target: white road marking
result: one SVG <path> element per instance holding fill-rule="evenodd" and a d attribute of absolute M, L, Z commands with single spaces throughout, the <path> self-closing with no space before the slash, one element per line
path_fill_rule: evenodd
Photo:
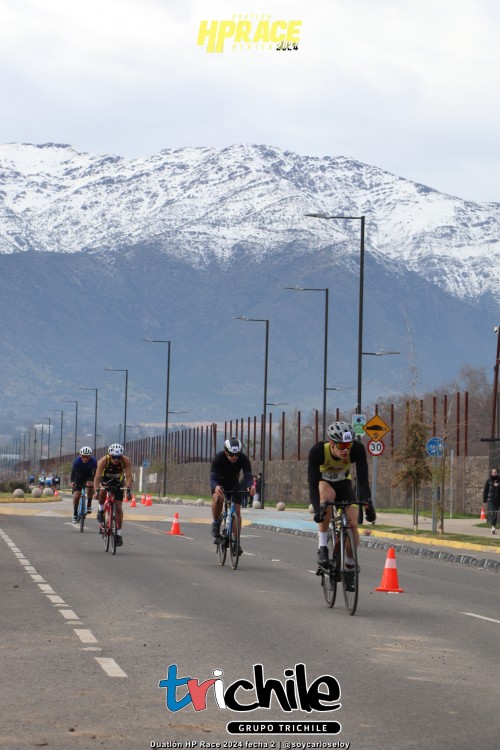
<path fill-rule="evenodd" d="M 127 677 L 127 675 L 119 666 L 114 659 L 110 658 L 100 657 L 95 657 L 96 660 L 107 675 L 111 677 Z"/>
<path fill-rule="evenodd" d="M 31 574 L 32 579 L 36 582 L 45 582 L 45 579 L 40 575 Z"/>
<path fill-rule="evenodd" d="M 59 610 L 63 617 L 68 620 L 80 620 L 80 619 L 73 610 L 69 609 L 61 609 Z"/>
<path fill-rule="evenodd" d="M 467 612 L 462 612 L 462 614 L 480 619 L 487 621 L 496 623 L 500 624 L 500 620 L 488 617 L 473 613 Z"/>
<path fill-rule="evenodd" d="M 55 593 L 55 592 L 51 586 L 49 584 L 43 583 L 44 584 L 39 584 L 38 583 L 39 587 L 43 593 Z"/>
<path fill-rule="evenodd" d="M 65 605 L 65 603 L 61 596 L 48 594 L 47 597 L 53 604 L 61 604 Z"/>
<path fill-rule="evenodd" d="M 74 628 L 74 631 L 83 643 L 97 643 L 97 639 L 94 636 L 89 629 L 78 629 Z"/>

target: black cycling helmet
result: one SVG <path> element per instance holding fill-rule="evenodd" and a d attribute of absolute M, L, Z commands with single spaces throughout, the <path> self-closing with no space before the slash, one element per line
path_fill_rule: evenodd
<path fill-rule="evenodd" d="M 239 439 L 234 437 L 229 437 L 231 438 L 226 439 L 224 443 L 224 448 L 226 452 L 231 454 L 236 455 L 242 452 L 242 444 Z"/>
<path fill-rule="evenodd" d="M 327 427 L 327 434 L 330 440 L 331 440 L 335 443 L 354 442 L 354 433 L 351 424 L 344 421 L 337 421 Z"/>

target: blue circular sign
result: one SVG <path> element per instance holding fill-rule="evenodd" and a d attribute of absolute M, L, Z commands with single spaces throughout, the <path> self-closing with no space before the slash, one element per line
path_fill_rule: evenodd
<path fill-rule="evenodd" d="M 150 466 L 150 461 L 146 459 L 144 460 L 143 461 L 143 468 L 149 468 Z"/>
<path fill-rule="evenodd" d="M 429 456 L 434 457 L 442 457 L 446 446 L 442 438 L 438 437 L 433 437 L 426 443 L 426 449 Z"/>

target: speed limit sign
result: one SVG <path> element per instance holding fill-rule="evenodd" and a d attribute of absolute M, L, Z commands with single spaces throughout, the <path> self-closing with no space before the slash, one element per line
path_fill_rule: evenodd
<path fill-rule="evenodd" d="M 368 451 L 372 456 L 376 456 L 381 455 L 384 451 L 384 443 L 380 440 L 371 440 L 367 446 Z"/>

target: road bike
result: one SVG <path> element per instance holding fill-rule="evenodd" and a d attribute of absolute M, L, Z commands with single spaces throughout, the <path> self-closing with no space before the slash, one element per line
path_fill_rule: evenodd
<path fill-rule="evenodd" d="M 220 519 L 219 536 L 215 541 L 217 548 L 217 554 L 219 565 L 224 566 L 228 549 L 229 551 L 231 568 L 234 570 L 237 568 L 240 554 L 240 531 L 234 498 L 236 491 L 224 493 L 224 505 Z"/>
<path fill-rule="evenodd" d="M 100 523 L 99 532 L 102 536 L 106 553 L 111 545 L 112 553 L 115 556 L 117 547 L 117 528 L 116 513 L 115 494 L 119 489 L 124 490 L 120 482 L 110 482 L 106 487 L 106 497 L 104 505 L 104 520 Z"/>
<path fill-rule="evenodd" d="M 337 501 L 320 504 L 320 518 L 325 516 L 328 505 L 334 505 L 329 527 L 327 544 L 328 552 L 328 563 L 324 566 L 318 566 L 317 575 L 321 577 L 321 584 L 326 602 L 328 607 L 333 608 L 336 599 L 337 583 L 341 582 L 346 607 L 350 615 L 354 615 L 357 607 L 359 588 L 359 568 L 353 530 L 346 509 L 350 505 L 356 504 L 351 501 Z M 348 550 L 350 550 L 350 557 L 353 562 L 347 565 Z M 361 501 L 357 501 L 358 506 L 367 505 Z"/>
<path fill-rule="evenodd" d="M 80 528 L 80 532 L 83 533 L 85 520 L 87 513 L 87 505 L 86 486 L 82 486 L 81 492 L 77 514 L 77 522 L 79 522 Z"/>

